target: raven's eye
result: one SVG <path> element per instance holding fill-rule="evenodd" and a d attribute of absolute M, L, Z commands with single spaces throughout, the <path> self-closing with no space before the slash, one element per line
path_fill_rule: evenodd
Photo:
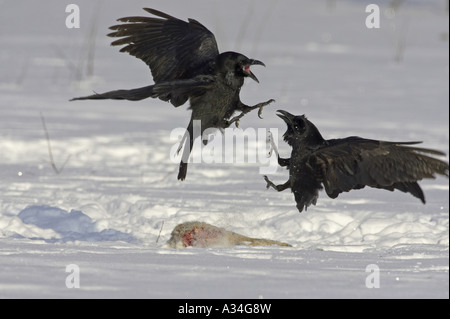
<path fill-rule="evenodd" d="M 303 131 L 305 126 L 304 121 L 298 118 L 296 120 L 295 118 L 294 126 L 293 124 L 294 130 L 299 131 Z"/>

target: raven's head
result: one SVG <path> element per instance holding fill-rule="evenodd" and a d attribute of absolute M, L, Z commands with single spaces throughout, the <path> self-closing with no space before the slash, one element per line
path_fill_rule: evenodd
<path fill-rule="evenodd" d="M 230 72 L 237 78 L 242 78 L 249 77 L 259 83 L 259 81 L 255 75 L 251 72 L 250 67 L 253 65 L 259 65 L 266 66 L 263 62 L 254 59 L 250 59 L 243 55 L 239 53 L 233 52 L 223 52 L 218 57 L 217 63 L 219 71 L 229 74 Z"/>
<path fill-rule="evenodd" d="M 287 129 L 283 136 L 284 140 L 291 146 L 295 146 L 306 145 L 310 147 L 318 146 L 318 145 L 325 141 L 324 140 L 316 126 L 305 117 L 305 115 L 295 116 L 286 111 L 282 110 L 277 110 L 281 114 L 277 114 L 280 118 L 284 120 L 287 125 Z"/>

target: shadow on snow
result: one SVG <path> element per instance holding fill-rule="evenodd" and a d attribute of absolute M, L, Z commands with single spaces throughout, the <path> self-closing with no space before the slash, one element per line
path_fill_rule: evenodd
<path fill-rule="evenodd" d="M 110 241 L 122 241 L 131 243 L 137 241 L 134 236 L 112 229 L 106 229 L 100 230 L 95 222 L 88 216 L 81 211 L 76 210 L 66 211 L 57 207 L 53 207 L 44 205 L 38 206 L 30 206 L 21 211 L 18 216 L 24 224 L 31 224 L 43 229 L 51 229 L 61 236 L 58 238 L 39 238 L 35 237 L 30 239 L 37 239 L 52 243 L 58 242 L 81 241 L 95 242 Z"/>

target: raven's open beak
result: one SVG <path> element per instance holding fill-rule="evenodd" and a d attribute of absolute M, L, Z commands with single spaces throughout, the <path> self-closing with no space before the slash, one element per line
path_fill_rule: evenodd
<path fill-rule="evenodd" d="M 277 114 L 277 116 L 284 120 L 287 125 L 290 126 L 293 124 L 293 120 L 295 116 L 286 111 L 282 110 L 278 110 L 276 111 L 282 114 Z"/>
<path fill-rule="evenodd" d="M 258 60 L 252 59 L 250 59 L 249 64 L 248 66 L 244 67 L 244 71 L 248 74 L 248 76 L 258 83 L 259 83 L 259 81 L 255 75 L 251 72 L 250 67 L 252 65 L 261 65 L 265 67 L 265 64 L 262 62 Z"/>

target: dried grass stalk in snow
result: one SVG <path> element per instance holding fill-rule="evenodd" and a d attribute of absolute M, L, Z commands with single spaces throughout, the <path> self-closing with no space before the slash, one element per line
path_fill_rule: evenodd
<path fill-rule="evenodd" d="M 291 247 L 289 244 L 277 241 L 265 239 L 252 238 L 211 225 L 203 222 L 195 221 L 191 222 L 187 222 L 177 225 L 171 233 L 171 237 L 167 243 L 170 248 L 184 248 L 189 246 L 206 248 L 207 247 L 225 247 L 238 245 L 257 246 L 263 246 L 276 245 L 280 246 Z"/>

